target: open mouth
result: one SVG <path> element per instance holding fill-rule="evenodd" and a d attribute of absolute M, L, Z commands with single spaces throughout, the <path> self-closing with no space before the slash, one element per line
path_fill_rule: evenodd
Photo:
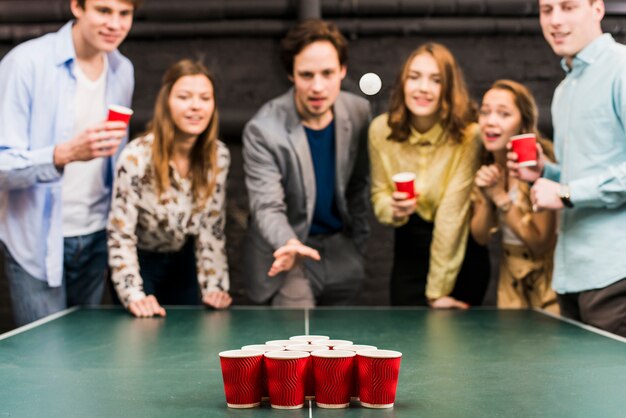
<path fill-rule="evenodd" d="M 493 142 L 498 140 L 501 136 L 500 134 L 492 133 L 486 133 L 485 132 L 484 137 L 488 142 Z"/>

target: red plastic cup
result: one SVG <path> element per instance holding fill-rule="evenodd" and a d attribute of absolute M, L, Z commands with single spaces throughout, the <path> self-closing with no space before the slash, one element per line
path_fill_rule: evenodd
<path fill-rule="evenodd" d="M 376 350 L 378 347 L 370 345 L 352 344 L 350 345 L 338 345 L 334 347 L 334 350 L 346 350 L 356 352 L 364 350 Z M 351 392 L 351 401 L 359 401 L 359 395 L 358 372 L 357 363 L 356 358 L 354 362 L 354 367 L 353 382 Z"/>
<path fill-rule="evenodd" d="M 512 145 L 512 149 L 518 156 L 517 164 L 521 167 L 533 166 L 537 165 L 537 155 L 536 138 L 535 134 L 529 133 L 531 134 L 525 134 L 513 136 L 510 139 Z"/>
<path fill-rule="evenodd" d="M 271 407 L 277 409 L 298 409 L 303 407 L 305 398 L 305 386 L 307 369 L 310 359 L 310 353 L 301 351 L 273 351 L 264 353 L 270 403 Z"/>
<path fill-rule="evenodd" d="M 252 408 L 260 405 L 262 393 L 262 369 L 264 357 L 262 351 L 242 350 L 230 350 L 219 353 L 225 392 L 227 406 L 231 408 Z"/>
<path fill-rule="evenodd" d="M 359 395 L 362 406 L 370 408 L 389 408 L 393 407 L 395 400 L 398 379 L 402 353 L 390 350 L 364 350 L 362 351 L 357 351 L 357 363 L 359 382 Z"/>
<path fill-rule="evenodd" d="M 311 352 L 315 385 L 315 398 L 317 406 L 323 408 L 347 408 L 350 403 L 352 386 L 353 382 L 355 352 L 344 350 L 320 350 Z"/>
<path fill-rule="evenodd" d="M 249 345 L 241 347 L 242 350 L 247 350 L 262 351 L 263 353 L 271 351 L 280 351 L 284 349 L 282 347 L 265 344 L 255 344 Z M 264 363 L 262 369 L 262 401 L 266 401 L 269 400 L 269 395 L 267 383 L 267 376 Z"/>
<path fill-rule="evenodd" d="M 415 174 L 411 172 L 402 172 L 394 175 L 392 178 L 395 184 L 397 191 L 407 193 L 407 199 L 410 199 L 416 197 L 415 186 Z"/>
<path fill-rule="evenodd" d="M 117 105 L 109 105 L 108 110 L 108 114 L 107 121 L 121 121 L 128 125 L 131 117 L 133 113 L 134 113 L 132 109 L 123 106 Z"/>
<path fill-rule="evenodd" d="M 312 362 L 309 362 L 307 369 L 307 376 L 305 388 L 305 400 L 311 400 L 315 399 L 315 383 L 313 370 L 312 366 Z M 323 350 L 329 350 L 329 347 L 324 345 L 318 344 L 301 344 L 299 345 L 291 345 L 286 347 L 286 350 L 293 351 L 302 351 L 310 353 L 314 351 Z"/>

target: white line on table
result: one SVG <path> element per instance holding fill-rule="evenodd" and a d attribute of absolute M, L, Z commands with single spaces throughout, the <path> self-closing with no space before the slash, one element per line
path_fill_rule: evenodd
<path fill-rule="evenodd" d="M 583 323 L 575 320 L 558 315 L 538 308 L 534 308 L 535 311 L 542 313 L 547 316 L 557 319 L 595 333 L 618 341 L 626 343 L 626 338 L 620 336 L 606 331 Z"/>
<path fill-rule="evenodd" d="M 305 335 L 309 335 L 309 309 L 307 308 L 305 308 Z"/>
<path fill-rule="evenodd" d="M 0 340 L 2 340 L 32 329 L 45 323 L 49 322 L 66 315 L 79 309 L 78 305 L 73 307 L 69 308 L 50 315 L 28 324 L 8 332 L 0 335 Z"/>

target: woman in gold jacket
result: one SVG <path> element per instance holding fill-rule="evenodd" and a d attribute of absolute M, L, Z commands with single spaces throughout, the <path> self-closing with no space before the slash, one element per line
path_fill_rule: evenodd
<path fill-rule="evenodd" d="M 512 177 L 506 168 L 507 147 L 510 137 L 522 133 L 535 133 L 539 143 L 538 151 L 550 159 L 554 159 L 551 143 L 540 138 L 537 127 L 537 108 L 533 97 L 527 88 L 516 82 L 508 80 L 497 80 L 484 96 L 479 114 L 479 121 L 485 150 L 484 164 L 476 174 L 475 183 L 479 191 L 475 193 L 471 226 L 472 235 L 480 243 L 487 243 L 494 231 L 501 230 L 503 252 L 500 264 L 498 290 L 498 308 L 523 308 L 538 307 L 555 313 L 559 312 L 555 293 L 551 287 L 552 262 L 556 236 L 556 219 L 554 211 L 533 212 L 530 197 L 530 188 L 528 184 Z"/>
<path fill-rule="evenodd" d="M 468 243 L 470 196 L 474 176 L 479 164 L 480 138 L 478 126 L 474 123 L 475 113 L 467 92 L 461 71 L 449 50 L 441 44 L 427 43 L 414 50 L 404 64 L 392 92 L 389 112 L 377 117 L 370 126 L 369 141 L 372 175 L 371 197 L 376 217 L 382 223 L 395 227 L 394 253 L 390 289 L 392 305 L 429 305 L 435 308 L 464 308 L 481 304 L 488 280 L 489 268 L 486 250 L 472 242 Z M 408 198 L 408 194 L 396 191 L 392 177 L 399 172 L 410 172 L 416 175 L 415 186 L 417 198 Z"/>

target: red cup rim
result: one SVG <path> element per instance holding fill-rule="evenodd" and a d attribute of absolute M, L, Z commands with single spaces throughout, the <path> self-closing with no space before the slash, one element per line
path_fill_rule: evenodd
<path fill-rule="evenodd" d="M 127 107 L 113 104 L 108 106 L 108 109 L 118 113 L 127 115 L 131 115 L 135 112 L 133 110 Z"/>
<path fill-rule="evenodd" d="M 287 340 L 271 340 L 265 342 L 265 345 L 285 346 L 290 345 L 297 345 L 302 343 L 301 341 Z"/>
<path fill-rule="evenodd" d="M 402 357 L 402 353 L 397 351 L 391 350 L 379 349 L 374 350 L 361 350 L 356 352 L 356 354 L 362 357 L 375 358 L 389 358 L 389 359 Z"/>
<path fill-rule="evenodd" d="M 520 140 L 525 139 L 529 139 L 531 138 L 536 139 L 536 135 L 532 133 L 526 133 L 528 134 L 523 134 L 512 136 L 510 137 L 510 141 Z"/>
<path fill-rule="evenodd" d="M 301 344 L 299 345 L 294 345 L 288 346 L 287 345 L 286 350 L 291 351 L 303 351 L 310 352 L 320 350 L 329 350 L 329 346 L 318 344 L 320 345 L 314 344 Z"/>
<path fill-rule="evenodd" d="M 303 351 L 272 351 L 264 353 L 264 357 L 271 359 L 282 360 L 299 359 L 303 358 L 310 357 L 310 353 Z"/>
<path fill-rule="evenodd" d="M 309 342 L 319 340 L 329 340 L 330 338 L 329 336 L 319 335 L 296 335 L 298 336 L 293 336 L 289 337 L 289 340 L 298 341 L 304 341 Z"/>
<path fill-rule="evenodd" d="M 412 181 L 414 181 L 416 177 L 415 173 L 409 172 L 400 172 L 392 176 L 392 180 L 395 182 L 402 183 Z"/>
<path fill-rule="evenodd" d="M 353 343 L 352 341 L 344 340 L 320 340 L 318 343 L 316 340 L 316 345 L 321 345 L 330 346 L 334 347 L 342 345 L 346 346 L 347 345 L 352 345 Z"/>
<path fill-rule="evenodd" d="M 335 346 L 334 349 L 337 350 L 339 349 L 342 350 L 356 351 L 355 352 L 362 350 L 377 350 L 377 346 L 367 345 L 363 345 L 359 344 L 357 345 L 349 345 Z"/>
<path fill-rule="evenodd" d="M 242 347 L 241 349 L 244 350 L 250 350 L 267 352 L 268 351 L 280 351 L 282 350 L 278 350 L 279 346 L 262 344 L 253 344 L 251 345 L 247 345 Z"/>
<path fill-rule="evenodd" d="M 356 352 L 347 350 L 318 350 L 311 352 L 311 356 L 315 357 L 328 358 L 345 358 L 352 357 L 356 356 Z"/>
<path fill-rule="evenodd" d="M 219 357 L 226 358 L 244 358 L 260 356 L 264 355 L 264 351 L 255 350 L 251 350 L 238 349 L 234 350 L 229 350 L 223 351 L 219 353 Z"/>

